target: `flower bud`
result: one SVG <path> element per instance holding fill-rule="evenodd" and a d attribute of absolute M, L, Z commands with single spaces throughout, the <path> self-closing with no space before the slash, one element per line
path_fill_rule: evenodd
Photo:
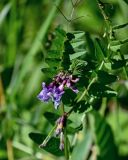
<path fill-rule="evenodd" d="M 57 123 L 57 127 L 55 132 L 56 136 L 60 135 L 61 131 L 62 132 L 64 124 L 65 118 L 64 114 L 63 116 L 62 116 L 55 122 Z"/>
<path fill-rule="evenodd" d="M 61 132 L 60 137 L 60 144 L 59 149 L 62 150 L 64 149 L 64 136 L 63 132 Z"/>

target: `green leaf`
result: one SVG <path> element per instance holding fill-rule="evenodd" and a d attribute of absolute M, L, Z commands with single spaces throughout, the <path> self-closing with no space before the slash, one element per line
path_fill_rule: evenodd
<path fill-rule="evenodd" d="M 124 0 L 127 5 L 128 5 L 128 0 Z"/>
<path fill-rule="evenodd" d="M 119 50 L 120 50 L 121 46 L 121 44 L 113 46 L 110 46 L 111 51 L 116 52 Z"/>
<path fill-rule="evenodd" d="M 109 62 L 105 62 L 104 65 L 106 69 L 111 71 L 112 69 L 112 64 Z"/>
<path fill-rule="evenodd" d="M 79 131 L 83 129 L 83 125 L 81 124 L 77 127 L 75 127 L 75 128 L 68 125 L 67 126 L 67 133 L 70 134 L 74 134 Z"/>
<path fill-rule="evenodd" d="M 76 59 L 84 55 L 86 55 L 84 54 L 88 52 L 84 51 L 81 51 L 83 52 L 77 52 L 73 54 L 70 55 L 70 60 Z"/>
<path fill-rule="evenodd" d="M 55 58 L 56 59 L 60 59 L 60 54 L 61 50 L 54 50 L 50 49 L 52 50 L 48 51 L 48 56 L 47 60 L 51 58 L 51 59 Z"/>
<path fill-rule="evenodd" d="M 75 36 L 75 39 L 81 39 L 83 36 L 84 38 L 85 32 L 83 31 L 74 31 L 70 32 Z"/>
<path fill-rule="evenodd" d="M 0 12 L 0 27 L 1 27 L 5 19 L 8 14 L 9 10 L 10 12 L 11 6 L 11 2 L 10 2 L 6 4 Z"/>
<path fill-rule="evenodd" d="M 56 121 L 60 116 L 60 115 L 50 112 L 46 112 L 45 111 L 44 116 L 52 125 L 55 125 Z"/>
<path fill-rule="evenodd" d="M 90 105 L 85 101 L 83 100 L 75 104 L 74 105 L 74 111 L 76 112 L 79 111 L 77 112 L 82 113 L 88 111 L 90 109 Z"/>
<path fill-rule="evenodd" d="M 16 121 L 12 118 L 12 114 L 9 118 L 9 115 L 8 117 L 4 117 L 3 121 L 2 121 L 1 125 L 2 131 L 1 129 L 2 135 L 5 135 L 3 136 L 7 139 L 11 139 L 13 137 L 15 125 L 16 125 L 15 122 Z M 13 104 L 8 104 L 11 105 Z"/>
<path fill-rule="evenodd" d="M 57 120 L 61 115 L 54 113 L 50 112 L 46 112 L 45 111 L 44 116 L 49 122 L 50 123 L 53 125 L 55 125 L 55 124 Z M 67 122 L 69 125 L 72 121 L 68 119 Z"/>
<path fill-rule="evenodd" d="M 13 72 L 13 68 L 7 68 L 2 71 L 4 72 L 1 72 L 1 76 L 3 85 L 5 89 L 7 88 L 11 80 L 11 77 Z"/>
<path fill-rule="evenodd" d="M 112 63 L 112 69 L 118 69 L 125 66 L 126 64 L 126 60 L 121 60 L 111 59 Z"/>
<path fill-rule="evenodd" d="M 68 33 L 68 34 L 72 34 L 72 39 L 70 41 L 70 48 L 72 49 L 72 53 L 71 51 L 69 52 L 70 56 L 70 60 L 76 59 L 81 57 L 82 56 L 86 54 L 85 45 L 84 33 L 85 34 L 84 32 L 77 31 L 79 32 Z"/>
<path fill-rule="evenodd" d="M 76 48 L 84 44 L 86 42 L 82 39 L 74 39 L 76 40 L 72 41 L 72 43 L 71 43 L 73 48 Z"/>
<path fill-rule="evenodd" d="M 89 155 L 90 150 L 92 143 L 92 135 L 90 131 L 88 130 L 84 136 L 83 137 L 82 141 L 77 144 L 73 150 L 71 157 L 71 160 L 83 160 L 87 159 L 87 158 Z"/>
<path fill-rule="evenodd" d="M 118 159 L 118 155 L 117 148 L 115 144 L 113 134 L 111 129 L 109 125 L 105 120 L 98 112 L 94 111 L 89 115 L 89 119 L 91 124 L 92 130 L 95 135 L 95 141 L 98 147 L 100 152 L 98 156 L 98 159 L 105 160 L 114 160 Z"/>
<path fill-rule="evenodd" d="M 87 62 L 83 60 L 81 60 L 75 59 L 74 61 L 73 59 L 72 65 L 71 63 L 70 70 L 71 70 L 73 75 L 80 76 L 81 78 L 82 75 L 85 76 L 85 71 L 87 64 Z M 80 78 L 80 80 L 81 80 L 81 79 Z"/>
<path fill-rule="evenodd" d="M 55 30 L 55 35 L 56 35 L 54 40 L 52 41 L 52 45 L 50 50 L 54 50 L 61 51 L 63 50 L 64 42 L 66 38 L 66 33 L 59 25 Z"/>
<path fill-rule="evenodd" d="M 68 104 L 71 105 L 74 101 L 76 97 L 76 93 L 75 93 L 70 89 L 66 89 L 64 95 L 63 93 L 62 100 L 63 104 L 68 105 Z"/>
<path fill-rule="evenodd" d="M 109 87 L 104 85 L 104 84 L 99 83 L 95 82 L 97 83 L 93 83 L 90 88 L 89 93 L 91 95 L 99 97 L 112 97 L 117 96 L 117 92 L 112 89 Z"/>
<path fill-rule="evenodd" d="M 64 154 L 64 152 L 59 149 L 60 140 L 57 138 L 52 137 L 47 143 L 46 146 L 43 147 L 43 149 L 47 151 L 48 152 L 49 152 L 54 155 L 59 156 L 63 156 Z M 29 133 L 29 137 L 37 144 L 39 145 L 45 140 L 46 136 L 46 135 L 38 133 Z"/>
<path fill-rule="evenodd" d="M 110 74 L 104 71 L 99 70 L 97 74 L 98 74 L 98 81 L 102 84 L 109 84 L 116 81 L 117 77 L 117 76 Z"/>
<path fill-rule="evenodd" d="M 98 61 L 100 62 L 104 60 L 104 57 L 105 55 L 102 48 L 101 49 L 101 44 L 99 43 L 101 43 L 99 39 L 95 39 L 94 43 L 95 47 L 95 56 L 96 56 Z"/>
<path fill-rule="evenodd" d="M 128 39 L 123 39 L 125 40 L 115 40 L 110 42 L 110 47 L 111 51 L 116 52 L 121 49 L 121 48 L 124 44 L 128 42 Z"/>
<path fill-rule="evenodd" d="M 46 64 L 47 62 L 50 67 L 49 68 L 49 72 L 50 72 L 53 74 L 51 75 L 55 74 L 56 74 L 57 70 L 60 66 L 61 65 L 62 65 L 61 63 L 65 64 L 65 60 L 66 62 L 68 58 L 66 57 L 69 56 L 65 53 L 64 49 L 65 51 L 65 44 L 66 36 L 66 32 L 59 26 L 58 26 L 55 31 L 55 39 L 53 39 L 51 48 L 50 49 L 48 52 L 48 53 L 45 59 L 46 59 Z M 51 74 L 48 73 L 50 76 Z"/>
<path fill-rule="evenodd" d="M 127 109 L 124 109 L 126 110 L 120 108 L 118 111 L 119 113 L 118 112 L 120 120 L 119 121 L 115 121 L 115 116 L 113 116 L 113 112 L 111 112 L 107 118 L 107 120 L 111 126 L 113 130 L 113 134 L 115 135 L 115 139 L 118 145 L 118 148 L 120 155 L 123 155 L 127 156 L 128 154 L 128 137 L 127 139 L 128 131 L 128 120 Z M 118 129 L 117 127 L 118 125 Z M 127 99 L 127 96 L 126 97 Z M 124 99 L 123 100 L 124 102 Z"/>
<path fill-rule="evenodd" d="M 91 37 L 90 33 L 87 32 L 85 35 L 86 37 L 86 42 L 89 53 L 89 54 L 92 58 L 92 55 L 94 60 L 95 58 L 94 54 L 95 52 L 95 48 L 94 43 Z"/>
<path fill-rule="evenodd" d="M 128 26 L 128 22 L 120 25 L 117 25 L 112 27 L 113 29 L 114 30 L 123 28 L 127 26 Z M 125 0 L 126 3 L 128 3 L 128 0 Z"/>
<path fill-rule="evenodd" d="M 104 93 L 103 94 L 104 97 L 112 97 L 117 96 L 117 92 L 112 89 L 108 87 L 106 87 L 106 89 Z"/>

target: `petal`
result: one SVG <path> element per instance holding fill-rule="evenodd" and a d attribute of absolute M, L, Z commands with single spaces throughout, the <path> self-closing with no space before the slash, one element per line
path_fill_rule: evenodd
<path fill-rule="evenodd" d="M 42 88 L 45 88 L 46 85 L 45 82 L 42 82 Z"/>
<path fill-rule="evenodd" d="M 54 101 L 54 105 L 55 109 L 59 109 L 58 108 L 60 104 L 60 101 Z"/>
<path fill-rule="evenodd" d="M 72 79 L 70 80 L 74 83 L 77 83 L 79 80 L 79 78 L 75 78 L 77 79 Z"/>
<path fill-rule="evenodd" d="M 72 89 L 73 92 L 78 93 L 79 91 L 75 86 L 71 86 L 70 89 Z"/>
<path fill-rule="evenodd" d="M 57 88 L 61 91 L 59 92 L 63 91 L 64 87 L 64 85 L 62 84 Z"/>
<path fill-rule="evenodd" d="M 71 82 L 68 80 L 66 84 L 67 87 L 69 88 L 71 86 Z"/>
<path fill-rule="evenodd" d="M 45 90 L 42 90 L 37 97 L 39 100 L 46 102 L 50 99 L 50 96 L 46 95 L 48 94 L 43 91 Z"/>

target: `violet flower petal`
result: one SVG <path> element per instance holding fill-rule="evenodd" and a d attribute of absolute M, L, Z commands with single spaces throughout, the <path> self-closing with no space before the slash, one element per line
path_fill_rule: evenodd
<path fill-rule="evenodd" d="M 69 87 L 73 92 L 78 93 L 79 91 L 75 86 L 71 86 Z"/>
<path fill-rule="evenodd" d="M 53 96 L 52 101 L 53 99 L 55 109 L 57 109 L 61 102 L 62 95 L 64 94 L 63 88 L 60 89 L 59 87 L 54 87 L 53 90 L 53 94 L 52 92 Z"/>
<path fill-rule="evenodd" d="M 45 83 L 43 81 L 42 85 L 43 89 L 42 90 L 38 95 L 37 98 L 42 101 L 47 102 L 48 102 L 51 97 L 50 96 L 51 94 L 49 89 L 47 88 Z"/>

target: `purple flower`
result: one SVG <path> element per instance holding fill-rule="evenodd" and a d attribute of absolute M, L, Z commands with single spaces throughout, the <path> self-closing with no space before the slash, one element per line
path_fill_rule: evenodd
<path fill-rule="evenodd" d="M 74 76 L 63 72 L 60 72 L 59 74 L 55 76 L 54 80 L 59 84 L 62 84 L 71 89 L 73 92 L 78 93 L 78 90 L 75 86 L 75 85 L 79 80 L 79 78 L 72 77 Z"/>
<path fill-rule="evenodd" d="M 42 85 L 43 89 L 42 90 L 37 97 L 38 99 L 42 101 L 47 102 L 48 102 L 51 98 L 54 103 L 54 106 L 56 110 L 60 104 L 62 95 L 64 94 L 63 85 L 58 86 L 54 83 L 50 83 L 47 87 L 46 85 L 43 81 Z"/>
<path fill-rule="evenodd" d="M 74 86 L 72 85 L 69 87 L 73 92 L 78 93 L 80 91 Z"/>
<path fill-rule="evenodd" d="M 60 104 L 62 96 L 64 93 L 63 86 L 61 85 L 58 87 L 54 86 L 52 93 L 52 101 L 53 99 L 55 109 L 57 109 Z"/>
<path fill-rule="evenodd" d="M 67 80 L 66 82 L 66 86 L 72 90 L 73 92 L 78 93 L 79 92 L 77 88 L 75 86 L 75 82 L 76 84 L 79 80 L 79 78 L 75 78 L 74 80 L 72 75 L 70 75 Z"/>
<path fill-rule="evenodd" d="M 53 78 L 53 82 L 51 83 L 47 86 L 46 85 L 43 81 L 42 86 L 43 89 L 42 90 L 37 97 L 38 97 L 38 99 L 42 101 L 47 102 L 51 99 L 54 103 L 55 110 L 56 109 L 57 109 L 61 102 L 62 95 L 64 94 L 64 87 L 66 87 L 70 88 L 73 92 L 78 93 L 78 89 L 75 86 L 75 82 L 76 84 L 79 80 L 79 78 L 72 77 L 74 76 L 67 73 L 61 72 Z"/>
<path fill-rule="evenodd" d="M 52 88 L 47 87 L 45 83 L 43 81 L 42 85 L 43 89 L 39 94 L 37 97 L 39 100 L 46 102 L 48 102 L 51 97 Z"/>

